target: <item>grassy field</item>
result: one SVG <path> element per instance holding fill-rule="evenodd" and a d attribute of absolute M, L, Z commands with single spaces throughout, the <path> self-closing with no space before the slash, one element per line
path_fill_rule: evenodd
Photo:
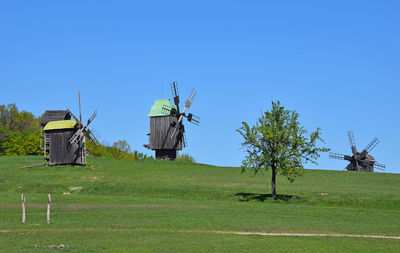
<path fill-rule="evenodd" d="M 88 166 L 82 167 L 63 166 L 20 169 L 26 165 L 41 163 L 42 157 L 0 157 L 0 252 L 28 252 L 51 251 L 56 249 L 35 249 L 34 245 L 42 246 L 68 244 L 70 249 L 58 249 L 67 252 L 400 252 L 400 240 L 386 239 L 331 237 L 294 237 L 226 234 L 217 232 L 239 231 L 243 232 L 351 234 L 400 236 L 400 175 L 394 174 L 307 170 L 304 175 L 291 184 L 283 177 L 278 177 L 278 193 L 281 199 L 274 201 L 268 199 L 270 175 L 258 176 L 240 173 L 240 168 L 228 168 L 169 161 L 152 161 L 125 162 L 99 158 L 90 158 Z M 20 195 L 23 191 L 27 196 L 27 224 L 21 225 Z M 46 224 L 47 192 L 52 194 L 52 218 L 50 226 Z"/>

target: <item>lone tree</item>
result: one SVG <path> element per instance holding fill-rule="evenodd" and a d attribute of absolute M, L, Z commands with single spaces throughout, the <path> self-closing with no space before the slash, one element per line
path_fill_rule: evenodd
<path fill-rule="evenodd" d="M 309 162 L 316 164 L 319 157 L 319 152 L 326 152 L 330 149 L 317 147 L 317 141 L 325 143 L 321 137 L 320 127 L 310 134 L 309 140 L 306 136 L 307 132 L 300 124 L 298 120 L 299 114 L 294 111 L 287 110 L 278 102 L 272 102 L 272 110 L 265 112 L 254 126 L 250 127 L 246 122 L 242 122 L 242 127 L 236 130 L 243 136 L 244 140 L 242 144 L 247 150 L 247 154 L 245 159 L 242 163 L 242 173 L 249 169 L 253 170 L 255 175 L 264 170 L 272 170 L 271 188 L 272 192 L 272 199 L 276 199 L 276 177 L 277 173 L 286 176 L 290 182 L 294 181 L 295 177 L 303 174 L 303 162 Z"/>

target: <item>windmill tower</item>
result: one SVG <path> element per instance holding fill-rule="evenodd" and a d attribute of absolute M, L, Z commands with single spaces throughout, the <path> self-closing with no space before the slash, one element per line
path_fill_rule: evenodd
<path fill-rule="evenodd" d="M 190 108 L 197 93 L 193 88 L 191 92 L 187 100 L 186 100 L 184 109 L 181 112 L 179 105 L 180 101 L 177 83 L 173 82 L 171 85 L 171 89 L 174 103 L 173 105 L 169 99 L 164 99 L 156 100 L 149 115 L 150 121 L 149 144 L 143 146 L 155 151 L 155 155 L 157 159 L 161 159 L 176 160 L 177 150 L 182 150 L 183 147 L 186 147 L 185 130 L 183 123 L 183 118 L 186 118 L 188 122 L 198 125 L 200 118 L 190 113 L 186 115 L 186 111 Z"/>
<path fill-rule="evenodd" d="M 379 142 L 378 138 L 374 138 L 366 147 L 362 152 L 358 152 L 356 146 L 353 133 L 352 131 L 348 131 L 348 137 L 352 153 L 352 156 L 334 153 L 330 153 L 329 156 L 330 158 L 342 160 L 346 160 L 350 162 L 346 167 L 347 170 L 352 171 L 356 171 L 373 172 L 375 168 L 383 170 L 386 166 L 383 164 L 377 163 L 374 157 L 369 154 L 372 150 Z"/>
<path fill-rule="evenodd" d="M 85 125 L 82 124 L 80 93 L 79 96 L 79 104 L 80 110 L 79 119 L 72 114 L 69 110 L 61 111 L 46 111 L 43 115 L 41 121 L 43 133 L 42 139 L 43 141 L 42 147 L 45 159 L 48 160 L 49 165 L 60 165 L 64 164 L 79 165 L 85 165 L 86 161 L 86 155 L 85 144 L 86 138 L 87 138 L 97 145 L 98 142 L 91 132 L 87 127 L 97 115 L 97 111 L 94 112 Z M 71 117 L 75 119 L 71 121 Z"/>

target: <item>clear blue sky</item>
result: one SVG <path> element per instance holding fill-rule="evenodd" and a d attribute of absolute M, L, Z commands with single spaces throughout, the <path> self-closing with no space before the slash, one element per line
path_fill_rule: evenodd
<path fill-rule="evenodd" d="M 321 126 L 328 147 L 334 152 L 350 154 L 350 149 L 346 134 L 346 130 L 353 130 L 359 149 L 363 148 L 376 136 L 382 141 L 371 153 L 378 161 L 387 165 L 386 172 L 400 172 L 398 160 L 400 137 L 399 131 L 400 33 L 400 1 L 341 1 L 92 1 L 1 1 L 0 6 L 0 104 L 16 103 L 19 108 L 30 111 L 39 116 L 47 109 L 70 109 L 77 114 L 78 110 L 77 92 L 81 91 L 85 120 L 96 108 L 100 112 L 92 125 L 100 139 L 110 143 L 125 138 L 135 150 L 153 154 L 141 146 L 148 143 L 149 120 L 147 116 L 155 99 L 171 97 L 169 83 L 176 80 L 180 87 L 181 96 L 186 98 L 191 88 L 196 88 L 199 94 L 190 111 L 201 117 L 200 127 L 186 125 L 188 147 L 184 152 L 193 155 L 199 163 L 239 167 L 244 154 L 240 144 L 242 140 L 236 131 L 244 120 L 253 124 L 263 111 L 269 109 L 272 100 L 280 100 L 284 106 L 300 113 L 303 124 L 309 131 Z M 347 162 L 329 159 L 326 152 L 319 161 L 319 166 L 306 166 L 311 168 L 343 170 Z"/>

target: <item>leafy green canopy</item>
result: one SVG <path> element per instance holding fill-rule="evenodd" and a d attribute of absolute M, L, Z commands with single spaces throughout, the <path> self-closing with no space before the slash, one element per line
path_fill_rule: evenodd
<path fill-rule="evenodd" d="M 26 111 L 19 111 L 15 104 L 6 105 L 0 105 L 0 155 L 37 155 L 41 153 L 40 146 L 40 119 L 36 117 L 31 113 Z"/>
<path fill-rule="evenodd" d="M 286 176 L 290 182 L 294 181 L 295 177 L 303 174 L 303 164 L 308 162 L 316 164 L 319 157 L 319 152 L 326 152 L 330 149 L 317 147 L 317 141 L 325 142 L 320 136 L 321 132 L 320 127 L 310 134 L 309 138 L 306 137 L 307 132 L 300 124 L 298 120 L 299 114 L 294 111 L 287 110 L 278 102 L 272 102 L 272 110 L 265 112 L 254 126 L 250 127 L 246 122 L 242 122 L 242 127 L 237 130 L 244 139 L 242 145 L 246 148 L 247 154 L 242 163 L 242 173 L 247 169 L 252 169 L 255 174 L 263 170 L 272 170 L 272 183 L 273 197 L 274 199 L 275 181 L 276 173 Z"/>

